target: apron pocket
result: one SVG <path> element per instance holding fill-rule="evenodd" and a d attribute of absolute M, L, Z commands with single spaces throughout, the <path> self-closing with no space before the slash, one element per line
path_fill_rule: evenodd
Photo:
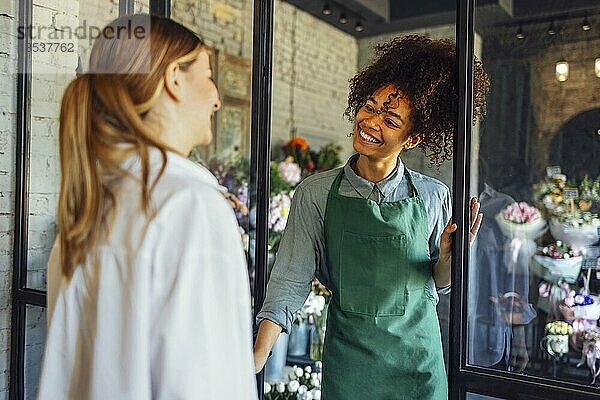
<path fill-rule="evenodd" d="M 404 234 L 389 236 L 373 236 L 345 231 L 343 234 L 339 262 L 339 279 L 340 307 L 342 311 L 375 316 L 381 316 L 404 315 L 406 306 L 408 293 L 406 285 L 409 273 L 406 263 L 406 238 Z"/>

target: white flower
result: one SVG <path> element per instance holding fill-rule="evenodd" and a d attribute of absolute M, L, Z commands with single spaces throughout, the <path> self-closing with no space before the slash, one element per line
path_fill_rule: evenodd
<path fill-rule="evenodd" d="M 310 374 L 309 373 L 305 373 L 304 376 L 305 379 L 310 379 Z"/>
<path fill-rule="evenodd" d="M 308 390 L 307 386 L 303 385 L 301 385 L 298 389 L 298 393 L 301 394 L 303 394 L 307 392 Z"/>
<path fill-rule="evenodd" d="M 320 380 L 318 381 L 322 381 L 322 374 L 323 373 L 319 372 L 317 378 Z"/>
<path fill-rule="evenodd" d="M 310 390 L 309 392 L 306 392 L 303 397 L 303 400 L 312 400 L 314 399 L 313 394 Z"/>
<path fill-rule="evenodd" d="M 290 392 L 293 393 L 297 392 L 300 386 L 299 382 L 297 380 L 293 380 L 288 383 L 287 387 Z"/>
<path fill-rule="evenodd" d="M 313 389 L 312 393 L 313 397 L 314 400 L 320 400 L 321 398 L 321 390 L 317 389 Z"/>
<path fill-rule="evenodd" d="M 299 368 L 296 368 L 294 372 L 295 372 L 295 375 L 299 378 L 303 376 L 304 372 L 302 368 L 298 367 Z"/>
<path fill-rule="evenodd" d="M 310 380 L 310 384 L 315 387 L 320 387 L 320 382 L 318 378 L 314 378 Z"/>
<path fill-rule="evenodd" d="M 318 376 L 316 372 L 312 372 L 314 373 L 311 373 L 311 379 L 318 379 Z"/>
<path fill-rule="evenodd" d="M 310 374 L 312 371 L 312 370 L 311 366 L 307 366 L 304 368 L 305 372 L 306 372 Z"/>
<path fill-rule="evenodd" d="M 278 170 L 281 176 L 285 181 L 291 185 L 295 185 L 300 182 L 301 178 L 301 169 L 298 164 L 286 159 L 285 161 L 281 162 L 278 166 Z"/>
<path fill-rule="evenodd" d="M 282 393 L 285 392 L 285 384 L 283 383 L 278 383 L 276 386 L 276 390 L 278 393 Z"/>
<path fill-rule="evenodd" d="M 321 370 L 322 366 L 322 362 L 320 361 L 316 361 L 315 364 L 315 366 L 317 370 Z"/>
<path fill-rule="evenodd" d="M 264 393 L 266 394 L 271 392 L 271 388 L 272 389 L 270 384 L 266 382 L 264 384 Z"/>

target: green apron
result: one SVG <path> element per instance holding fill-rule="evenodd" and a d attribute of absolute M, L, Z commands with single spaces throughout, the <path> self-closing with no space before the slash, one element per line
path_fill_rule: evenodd
<path fill-rule="evenodd" d="M 339 191 L 343 168 L 334 181 L 328 196 L 325 218 L 325 239 L 332 297 L 328 312 L 323 358 L 322 399 L 327 400 L 384 400 L 401 399 L 414 400 L 447 399 L 447 384 L 435 298 L 427 286 L 432 273 L 429 254 L 427 217 L 423 202 L 413 184 L 409 172 L 404 173 L 412 192 L 412 197 L 396 202 L 378 204 L 372 200 L 340 196 Z"/>

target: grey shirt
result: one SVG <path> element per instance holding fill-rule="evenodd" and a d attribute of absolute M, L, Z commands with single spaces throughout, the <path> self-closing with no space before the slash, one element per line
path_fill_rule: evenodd
<path fill-rule="evenodd" d="M 266 318 L 281 326 L 285 332 L 290 332 L 295 312 L 300 309 L 306 300 L 311 289 L 313 275 L 329 288 L 330 276 L 326 261 L 324 222 L 328 193 L 340 169 L 336 168 L 307 178 L 299 184 L 294 193 L 286 227 L 281 240 L 272 272 L 267 287 L 267 292 L 264 304 L 257 317 L 257 324 Z M 344 166 L 344 176 L 340 185 L 339 194 L 343 196 L 370 199 L 379 203 L 400 201 L 411 196 L 409 185 L 404 175 L 405 167 L 400 159 L 391 174 L 383 180 L 375 184 L 357 175 L 351 167 L 359 156 L 355 153 Z M 432 266 L 436 263 L 439 257 L 439 244 L 441 235 L 451 215 L 451 198 L 449 188 L 439 180 L 408 170 L 415 186 L 424 203 L 427 214 L 429 233 L 429 247 Z M 432 293 L 436 293 L 433 276 L 429 283 Z"/>

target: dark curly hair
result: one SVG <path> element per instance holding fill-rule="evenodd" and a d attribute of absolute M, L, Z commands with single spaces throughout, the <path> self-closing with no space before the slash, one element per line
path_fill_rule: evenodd
<path fill-rule="evenodd" d="M 353 122 L 359 110 L 376 90 L 388 84 L 393 84 L 398 88 L 396 93 L 407 99 L 412 109 L 411 121 L 412 125 L 411 135 L 423 134 L 423 140 L 418 145 L 438 168 L 443 161 L 451 159 L 456 120 L 458 115 L 458 104 L 456 47 L 454 41 L 447 39 L 435 40 L 419 35 L 409 35 L 375 46 L 375 61 L 350 80 L 350 91 L 345 115 Z M 490 82 L 481 62 L 475 57 L 473 68 L 473 122 L 484 117 L 486 112 L 486 98 Z"/>

